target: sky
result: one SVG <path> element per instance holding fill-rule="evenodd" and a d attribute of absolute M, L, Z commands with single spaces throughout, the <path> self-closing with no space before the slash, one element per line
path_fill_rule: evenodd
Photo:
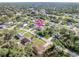
<path fill-rule="evenodd" d="M 79 2 L 79 0 L 0 0 L 0 2 Z"/>

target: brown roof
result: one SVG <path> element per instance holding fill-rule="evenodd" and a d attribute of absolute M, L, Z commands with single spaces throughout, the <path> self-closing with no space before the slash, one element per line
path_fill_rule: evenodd
<path fill-rule="evenodd" d="M 24 37 L 21 41 L 21 44 L 25 45 L 25 43 L 30 42 L 29 39 L 25 38 Z"/>

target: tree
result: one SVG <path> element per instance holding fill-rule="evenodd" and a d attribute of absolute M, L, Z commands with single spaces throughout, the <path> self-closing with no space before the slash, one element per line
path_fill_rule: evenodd
<path fill-rule="evenodd" d="M 4 48 L 0 48 L 0 57 L 7 57 L 8 51 L 8 49 Z"/>
<path fill-rule="evenodd" d="M 32 47 L 32 45 L 33 44 L 29 43 L 25 46 L 25 54 L 26 52 L 25 56 L 30 57 L 31 56 L 32 57 L 36 56 Z"/>
<path fill-rule="evenodd" d="M 63 51 L 56 48 L 55 49 L 55 45 L 45 51 L 43 55 L 43 56 L 48 57 L 59 57 L 63 56 L 68 57 L 70 55 L 68 54 L 63 52 Z"/>
<path fill-rule="evenodd" d="M 16 33 L 16 30 L 12 29 L 12 30 L 5 29 L 3 30 L 4 32 L 4 40 L 9 40 L 13 38 Z"/>
<path fill-rule="evenodd" d="M 17 45 L 15 40 L 13 40 L 9 42 L 10 47 L 8 53 L 8 55 L 6 56 L 13 57 L 22 57 L 26 56 L 27 57 L 31 56 L 35 56 L 35 55 L 33 51 L 31 43 L 27 43 L 26 45 L 20 45 L 22 44 L 18 45 Z"/>

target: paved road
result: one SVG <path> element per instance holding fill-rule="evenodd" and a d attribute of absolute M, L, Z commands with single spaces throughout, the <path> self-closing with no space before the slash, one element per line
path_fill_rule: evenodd
<path fill-rule="evenodd" d="M 56 45 L 55 47 L 60 50 L 64 51 L 66 53 L 70 54 L 71 57 L 78 57 L 79 55 L 74 52 L 73 52 L 68 49 L 60 47 L 62 46 Z"/>

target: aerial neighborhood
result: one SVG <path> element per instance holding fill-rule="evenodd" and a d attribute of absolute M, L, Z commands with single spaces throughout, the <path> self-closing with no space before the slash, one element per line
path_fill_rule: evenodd
<path fill-rule="evenodd" d="M 3 57 L 39 57 L 37 56 L 42 57 L 72 57 L 70 56 L 74 57 L 79 56 L 79 10 L 78 12 L 79 8 L 79 4 L 78 7 L 69 6 L 65 5 L 69 3 L 62 4 L 64 3 L 0 3 L 0 56 Z M 58 7 L 60 6 L 58 5 L 62 6 L 62 5 L 67 7 Z M 57 4 L 56 6 L 53 4 Z M 73 4 L 76 5 L 74 2 Z M 70 4 L 72 5 L 72 3 Z"/>

